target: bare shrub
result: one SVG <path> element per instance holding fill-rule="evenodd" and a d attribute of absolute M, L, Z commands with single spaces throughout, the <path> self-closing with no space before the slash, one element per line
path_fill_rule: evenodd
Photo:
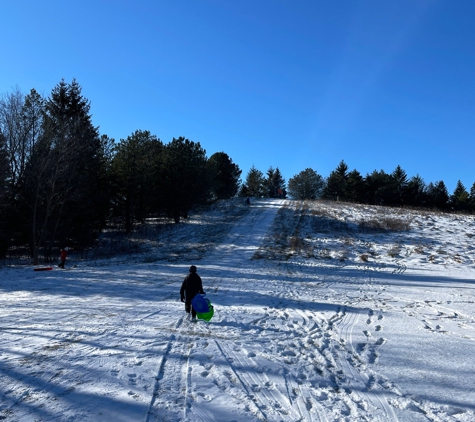
<path fill-rule="evenodd" d="M 421 254 L 425 253 L 424 252 L 423 246 L 421 245 L 419 245 L 415 247 L 413 251 L 416 253 Z"/>
<path fill-rule="evenodd" d="M 386 217 L 381 217 L 383 218 L 364 219 L 359 222 L 359 227 L 361 231 L 368 232 L 389 232 L 408 231 L 410 228 L 410 221 L 404 218 Z"/>
<path fill-rule="evenodd" d="M 396 244 L 395 246 L 394 244 L 388 252 L 388 255 L 393 258 L 399 256 L 400 252 L 401 249 L 399 245 Z"/>

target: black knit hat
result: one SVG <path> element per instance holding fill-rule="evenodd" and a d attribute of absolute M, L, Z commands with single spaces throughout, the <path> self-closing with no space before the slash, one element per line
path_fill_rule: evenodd
<path fill-rule="evenodd" d="M 192 273 L 196 273 L 197 271 L 197 267 L 193 265 L 189 268 L 189 272 Z"/>

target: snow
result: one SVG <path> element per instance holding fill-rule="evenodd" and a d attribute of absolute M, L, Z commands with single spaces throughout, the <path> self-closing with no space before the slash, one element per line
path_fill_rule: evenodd
<path fill-rule="evenodd" d="M 475 421 L 475 284 L 474 217 L 336 203 L 281 200 L 257 200 L 249 207 L 231 200 L 208 211 L 192 215 L 188 222 L 158 230 L 156 241 L 142 239 L 142 253 L 119 259 L 75 260 L 73 252 L 65 270 L 34 272 L 30 266 L 0 268 L 0 420 L 7 421 L 378 421 Z M 187 322 L 178 291 L 190 264 L 196 264 L 208 297 L 216 308 L 211 322 Z"/>

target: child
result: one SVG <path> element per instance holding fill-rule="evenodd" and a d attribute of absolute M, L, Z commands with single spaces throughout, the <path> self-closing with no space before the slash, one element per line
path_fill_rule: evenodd
<path fill-rule="evenodd" d="M 192 308 L 191 302 L 197 294 L 205 294 L 203 290 L 202 281 L 200 277 L 197 273 L 197 266 L 192 265 L 189 270 L 189 274 L 185 278 L 182 284 L 180 291 L 181 301 L 185 303 L 185 310 L 188 315 L 188 319 L 190 316 L 191 311 L 192 322 L 196 322 L 196 310 Z"/>
<path fill-rule="evenodd" d="M 66 260 L 68 249 L 68 247 L 61 249 L 60 259 L 61 261 L 59 265 L 58 266 L 59 268 L 63 268 L 64 270 L 64 267 Z"/>

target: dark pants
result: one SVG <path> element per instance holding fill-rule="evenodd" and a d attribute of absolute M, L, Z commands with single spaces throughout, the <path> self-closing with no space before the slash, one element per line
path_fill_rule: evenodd
<path fill-rule="evenodd" d="M 197 313 L 196 312 L 194 308 L 192 307 L 191 302 L 186 301 L 185 304 L 185 309 L 186 313 L 190 313 L 191 312 L 192 317 L 195 318 Z"/>
<path fill-rule="evenodd" d="M 62 260 L 60 264 L 57 266 L 64 269 L 65 261 L 66 260 Z"/>

